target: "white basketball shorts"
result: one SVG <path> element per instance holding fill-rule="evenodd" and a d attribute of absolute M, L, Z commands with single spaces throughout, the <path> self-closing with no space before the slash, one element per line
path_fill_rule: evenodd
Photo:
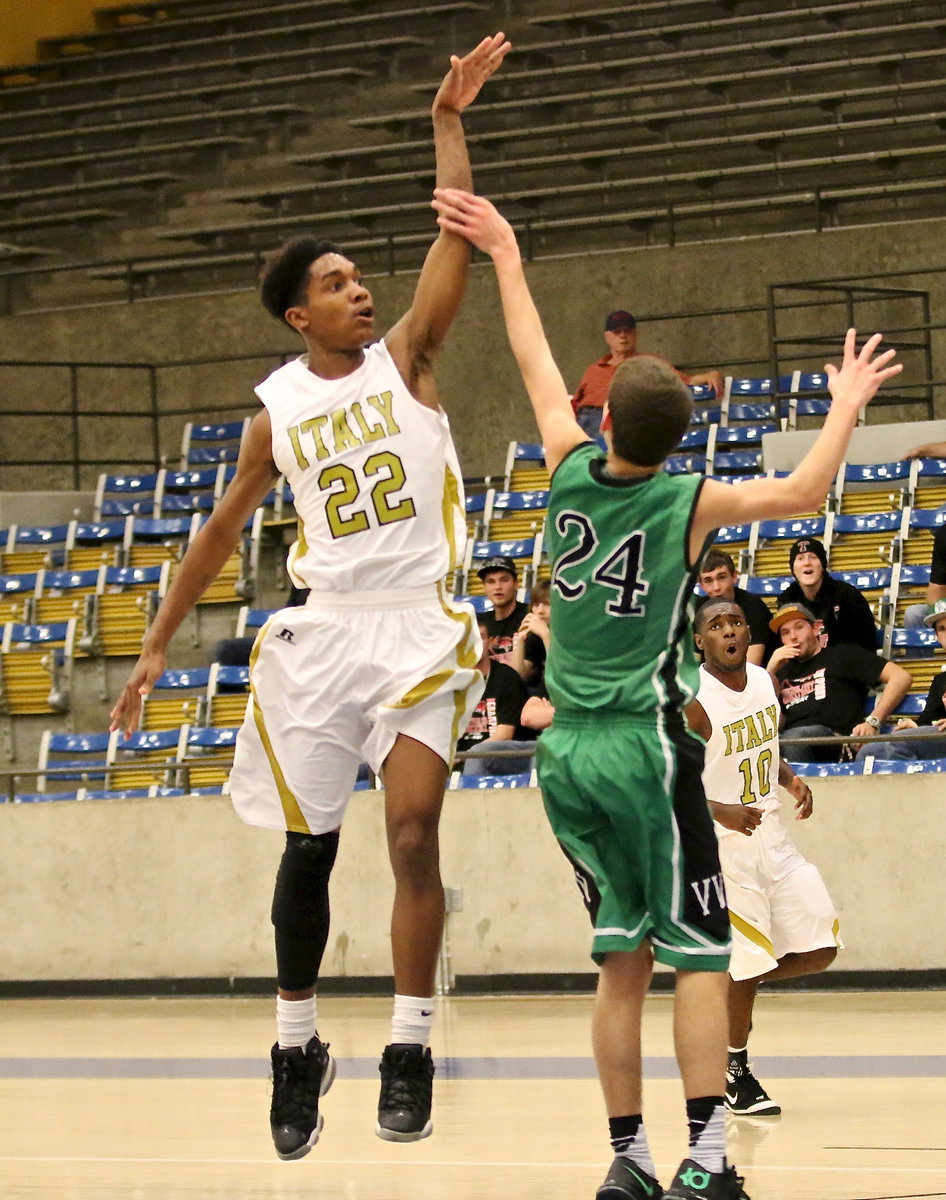
<path fill-rule="evenodd" d="M 804 858 L 791 841 L 777 808 L 768 809 L 750 837 L 715 823 L 733 935 L 730 975 L 735 980 L 752 979 L 773 969 L 782 956 L 832 946 L 841 947 L 836 910 L 818 869 Z"/>
<path fill-rule="evenodd" d="M 426 744 L 448 764 L 485 685 L 478 667 L 480 640 L 473 609 L 447 599 L 441 586 L 430 586 L 385 593 L 311 593 L 305 606 L 279 610 L 260 631 L 251 656 L 250 695 L 236 746 L 229 790 L 237 813 L 247 824 L 311 834 L 329 832 L 339 827 L 362 760 L 378 773 L 399 732 Z"/>

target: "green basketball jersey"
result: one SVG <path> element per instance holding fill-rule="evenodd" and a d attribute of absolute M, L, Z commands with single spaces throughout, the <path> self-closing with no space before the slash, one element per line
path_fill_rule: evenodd
<path fill-rule="evenodd" d="M 688 566 L 688 538 L 702 477 L 663 473 L 629 480 L 613 479 L 603 473 L 605 460 L 597 444 L 587 441 L 570 452 L 556 469 L 551 485 L 545 537 L 552 566 L 551 641 L 545 676 L 550 697 L 557 711 L 588 711 L 632 713 L 655 718 L 658 711 L 673 712 L 687 704 L 698 689 L 697 661 L 690 630 L 690 612 L 697 566 Z"/>

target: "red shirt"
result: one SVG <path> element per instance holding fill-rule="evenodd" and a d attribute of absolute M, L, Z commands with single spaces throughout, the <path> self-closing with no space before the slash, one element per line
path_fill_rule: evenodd
<path fill-rule="evenodd" d="M 589 366 L 584 373 L 572 398 L 572 406 L 575 413 L 582 407 L 603 408 L 609 388 L 618 364 L 612 363 L 610 353 Z M 678 371 L 666 360 L 657 355 L 646 355 L 656 358 L 670 366 L 684 382 L 689 382 L 689 377 Z M 629 358 L 637 357 L 641 352 L 635 351 Z"/>

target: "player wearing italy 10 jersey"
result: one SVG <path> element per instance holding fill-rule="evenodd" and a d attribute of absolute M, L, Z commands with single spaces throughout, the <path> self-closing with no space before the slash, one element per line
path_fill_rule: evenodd
<path fill-rule="evenodd" d="M 698 612 L 695 625 L 696 641 L 704 656 L 697 697 L 686 713 L 691 728 L 707 741 L 703 783 L 715 822 L 733 936 L 729 996 L 729 1061 L 727 1069 L 726 1108 L 738 1115 L 771 1116 L 781 1111 L 752 1073 L 746 1056 L 754 1003 L 759 984 L 821 972 L 834 961 L 839 944 L 837 915 L 819 871 L 793 845 L 780 816 L 779 783 L 794 797 L 796 819 L 807 819 L 812 813 L 812 795 L 807 785 L 779 755 L 778 731 L 780 710 L 770 673 L 746 660 L 751 635 L 744 612 L 735 601 L 710 599 Z"/>
<path fill-rule="evenodd" d="M 744 481 L 738 487 L 690 476 L 667 477 L 661 468 L 687 427 L 693 404 L 689 390 L 665 364 L 642 355 L 617 367 L 603 422 L 608 450 L 604 455 L 577 425 L 562 376 L 552 356 L 527 285 L 513 229 L 488 200 L 452 189 L 437 189 L 434 202 L 442 228 L 465 236 L 494 260 L 507 332 L 535 413 L 551 478 L 547 532 L 552 563 L 551 639 L 545 676 L 556 716 L 537 747 L 539 779 L 551 826 L 572 863 L 595 927 L 591 953 L 601 968 L 592 1027 L 595 1056 L 606 1104 L 614 1158 L 597 1200 L 746 1200 L 741 1180 L 725 1157 L 726 1004 L 729 925 L 714 833 L 701 782 L 703 744 L 686 729 L 681 709 L 693 698 L 697 667 L 690 647 L 689 606 L 701 554 L 719 525 L 793 514 L 819 504 L 835 475 L 859 413 L 883 380 L 896 373 L 891 350 L 874 357 L 879 334 L 856 351 L 854 330 L 847 331 L 842 368 L 827 367 L 833 402 L 820 435 L 800 465 L 787 478 Z M 674 1044 L 683 1079 L 690 1135 L 689 1150 L 665 1194 L 656 1181 L 642 1118 L 640 1032 L 642 1008 L 654 957 L 676 969 Z"/>

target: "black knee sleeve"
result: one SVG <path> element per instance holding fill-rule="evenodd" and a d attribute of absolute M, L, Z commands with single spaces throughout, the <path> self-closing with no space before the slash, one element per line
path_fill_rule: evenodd
<path fill-rule="evenodd" d="M 276 880 L 271 915 L 275 936 L 278 985 L 285 990 L 304 990 L 315 984 L 328 935 L 330 914 L 328 884 L 337 853 L 339 834 L 335 832 L 318 835 L 287 833 L 285 847 Z"/>

